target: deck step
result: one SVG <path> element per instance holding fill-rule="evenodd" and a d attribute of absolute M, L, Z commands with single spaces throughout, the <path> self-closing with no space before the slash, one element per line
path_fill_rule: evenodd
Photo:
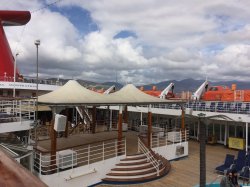
<path fill-rule="evenodd" d="M 128 157 L 128 155 L 125 159 L 121 159 L 121 161 L 125 161 L 134 160 L 146 159 L 146 156 L 144 155 L 137 155 L 139 156 L 132 157 Z"/>
<path fill-rule="evenodd" d="M 129 160 L 125 159 L 121 160 L 120 163 L 122 163 L 123 165 L 123 163 L 127 164 L 136 163 L 143 162 L 147 162 L 147 158 L 145 156 L 144 158 L 132 159 L 127 159 Z"/>
<path fill-rule="evenodd" d="M 123 163 L 125 162 L 122 162 L 118 164 L 115 165 L 118 166 L 128 166 L 128 167 L 132 165 L 132 166 L 135 165 L 139 165 L 149 163 L 147 161 L 143 160 L 141 161 L 127 162 Z"/>
<path fill-rule="evenodd" d="M 128 180 L 135 179 L 139 179 L 143 178 L 157 175 L 157 172 L 153 172 L 151 173 L 138 175 L 124 176 L 110 176 L 105 178 L 112 179 L 124 179 Z"/>
<path fill-rule="evenodd" d="M 126 170 L 114 170 L 117 168 L 112 169 L 110 173 L 133 173 L 142 172 L 146 172 L 150 170 L 154 169 L 152 166 L 151 167 L 141 168 L 143 169 L 139 168 L 141 169 Z"/>
<path fill-rule="evenodd" d="M 120 163 L 116 164 L 115 168 L 111 169 L 111 170 L 107 175 L 106 173 L 106 178 L 102 179 L 104 183 L 120 183 L 127 184 L 135 182 L 139 182 L 140 183 L 151 180 L 156 179 L 168 173 L 171 167 L 169 161 L 168 161 L 164 158 L 158 154 L 153 153 L 153 150 L 148 150 L 152 153 L 151 155 L 157 163 L 157 165 L 159 160 L 161 161 L 160 168 L 158 172 L 152 164 L 153 163 L 149 162 L 146 156 L 142 154 L 131 155 L 126 157 L 125 159 L 120 160 Z"/>
<path fill-rule="evenodd" d="M 152 167 L 153 168 L 143 169 L 145 170 L 140 170 L 124 171 L 118 171 L 116 172 L 112 171 L 112 172 L 107 174 L 107 176 L 111 177 L 112 176 L 126 176 L 145 175 L 151 173 L 156 172 L 156 169 Z"/>
<path fill-rule="evenodd" d="M 142 156 L 143 158 L 144 154 L 140 153 L 137 154 L 131 155 L 127 155 L 126 158 L 127 159 L 133 158 L 131 159 L 135 158 L 140 157 Z"/>
<path fill-rule="evenodd" d="M 147 163 L 147 164 L 142 165 L 128 166 L 130 167 L 125 166 L 121 166 L 111 169 L 111 171 L 130 171 L 137 170 L 141 170 L 153 167 L 151 163 Z"/>
<path fill-rule="evenodd" d="M 129 165 L 123 164 L 122 165 L 118 164 L 117 163 L 116 168 L 129 168 L 142 167 L 151 165 L 152 164 L 148 162 L 144 162 L 140 164 L 136 163 L 138 164 Z"/>

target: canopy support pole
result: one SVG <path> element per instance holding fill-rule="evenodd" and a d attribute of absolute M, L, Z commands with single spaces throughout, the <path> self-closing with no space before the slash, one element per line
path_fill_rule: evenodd
<path fill-rule="evenodd" d="M 112 109 L 110 109 L 110 125 L 109 123 L 110 127 L 109 129 L 110 129 L 111 132 L 112 130 L 112 122 L 113 124 L 112 119 Z"/>
<path fill-rule="evenodd" d="M 228 128 L 228 123 L 225 124 L 225 128 L 224 141 L 224 146 L 227 146 L 227 140 L 228 134 L 227 136 Z"/>
<path fill-rule="evenodd" d="M 96 106 L 93 106 L 92 111 L 92 126 L 91 131 L 92 129 L 92 134 L 94 134 L 96 130 Z"/>
<path fill-rule="evenodd" d="M 57 141 L 57 133 L 54 128 L 55 114 L 55 109 L 53 106 L 52 111 L 52 113 L 53 117 L 51 123 L 51 134 L 50 132 L 51 140 L 51 155 L 50 164 L 51 168 L 49 169 L 53 172 L 52 173 L 55 171 L 56 167 L 56 157 Z"/>
<path fill-rule="evenodd" d="M 151 148 L 151 144 L 152 130 L 152 118 L 151 105 L 149 105 L 148 108 L 148 147 Z"/>
<path fill-rule="evenodd" d="M 128 109 L 127 104 L 124 109 L 124 123 L 128 124 Z"/>
<path fill-rule="evenodd" d="M 122 136 L 122 111 L 123 107 L 121 104 L 119 107 L 118 125 L 118 155 L 120 155 L 121 151 Z"/>
<path fill-rule="evenodd" d="M 69 114 L 69 110 L 67 107 L 66 112 L 66 117 L 67 117 L 65 129 L 64 137 L 67 138 L 68 136 L 68 124 Z M 74 117 L 74 114 L 73 115 Z"/>

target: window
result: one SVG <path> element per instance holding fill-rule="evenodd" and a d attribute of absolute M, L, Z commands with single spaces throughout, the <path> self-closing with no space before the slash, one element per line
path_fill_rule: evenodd
<path fill-rule="evenodd" d="M 208 90 L 211 91 L 218 91 L 218 88 L 216 87 L 212 87 Z"/>

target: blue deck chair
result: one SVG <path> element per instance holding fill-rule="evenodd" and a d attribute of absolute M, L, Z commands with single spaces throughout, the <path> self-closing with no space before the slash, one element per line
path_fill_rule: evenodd
<path fill-rule="evenodd" d="M 218 112 L 223 112 L 224 110 L 224 103 L 222 102 L 218 102 L 216 109 Z"/>
<path fill-rule="evenodd" d="M 206 102 L 201 102 L 199 108 L 200 111 L 205 111 L 206 104 L 204 103 Z"/>
<path fill-rule="evenodd" d="M 245 113 L 249 114 L 250 112 L 250 103 L 248 103 L 246 104 Z"/>
<path fill-rule="evenodd" d="M 242 103 L 239 113 L 243 113 L 242 114 L 246 113 L 246 104 L 244 103 Z"/>
<path fill-rule="evenodd" d="M 243 167 L 241 171 L 239 173 L 239 178 L 241 178 L 249 181 L 250 177 L 249 174 L 250 176 L 249 168 L 250 170 L 250 167 L 248 166 L 244 166 L 246 167 Z"/>
<path fill-rule="evenodd" d="M 233 167 L 235 168 L 237 172 L 240 172 L 244 166 L 246 166 L 247 161 L 246 156 L 246 151 L 244 150 L 239 150 L 238 152 L 237 159 L 233 162 L 235 163 Z"/>
<path fill-rule="evenodd" d="M 241 113 L 242 103 L 240 102 L 241 103 L 237 103 L 237 108 L 236 106 L 237 111 L 235 112 L 240 113 Z"/>
<path fill-rule="evenodd" d="M 210 112 L 215 112 L 216 103 L 215 102 L 211 102 L 210 107 Z"/>
<path fill-rule="evenodd" d="M 239 150 L 237 155 L 237 159 L 234 161 L 240 160 L 244 160 L 245 162 L 246 156 L 246 151 L 244 150 Z"/>
<path fill-rule="evenodd" d="M 224 110 L 223 108 L 224 112 L 229 112 L 229 111 L 231 107 L 231 104 L 232 103 L 228 102 L 224 104 Z"/>
<path fill-rule="evenodd" d="M 215 170 L 219 172 L 224 173 L 224 171 L 229 169 L 230 167 L 234 162 L 234 158 L 235 156 L 230 154 L 226 154 L 226 155 L 225 159 L 224 164 L 221 165 L 215 168 Z"/>
<path fill-rule="evenodd" d="M 249 181 L 250 177 L 250 171 L 249 173 L 250 167 L 250 154 L 248 153 L 246 160 L 246 164 L 245 165 L 239 173 L 239 177 L 243 179 L 245 179 Z"/>

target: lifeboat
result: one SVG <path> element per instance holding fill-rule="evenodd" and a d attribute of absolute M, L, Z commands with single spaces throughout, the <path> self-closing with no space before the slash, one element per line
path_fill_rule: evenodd
<path fill-rule="evenodd" d="M 152 90 L 144 90 L 143 86 L 142 88 L 141 86 L 140 90 L 147 94 L 152 95 L 150 96 L 160 97 L 162 93 L 162 90 L 157 90 L 156 86 L 154 86 L 153 85 Z M 172 91 L 168 91 L 167 95 L 165 95 L 165 99 L 167 99 L 174 98 L 175 96 L 173 92 Z"/>
<path fill-rule="evenodd" d="M 237 90 L 236 88 L 236 84 L 233 84 L 231 89 L 227 86 L 213 86 L 208 89 L 209 90 L 205 92 L 202 97 L 201 100 L 208 101 L 226 101 L 230 102 L 236 101 L 249 102 L 250 100 L 250 90 Z"/>

